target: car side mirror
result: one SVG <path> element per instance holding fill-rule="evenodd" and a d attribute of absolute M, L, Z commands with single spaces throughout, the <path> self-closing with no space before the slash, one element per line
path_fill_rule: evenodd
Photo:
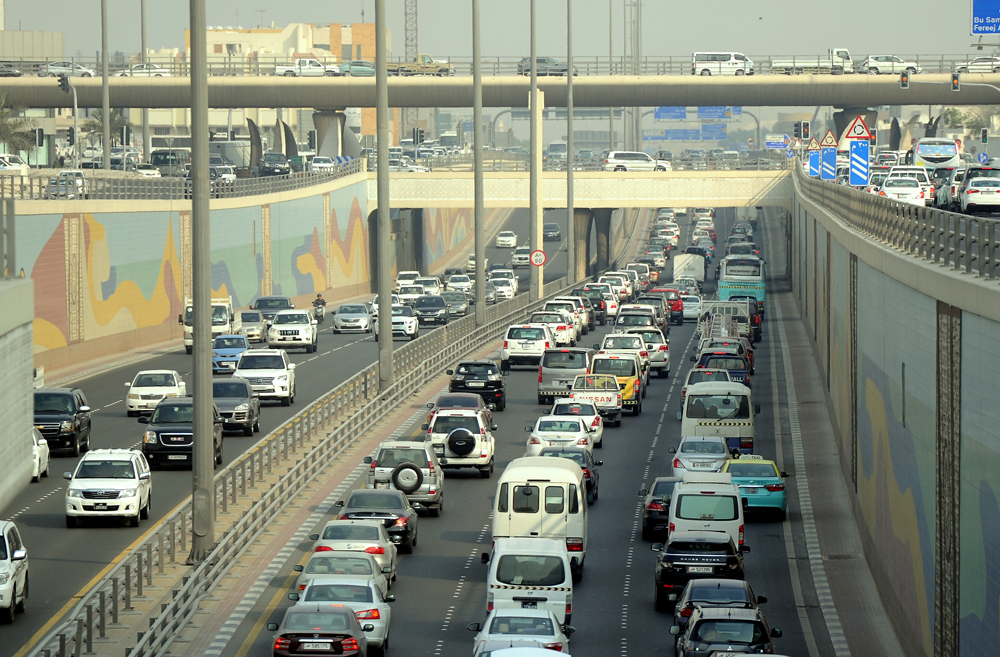
<path fill-rule="evenodd" d="M 308 538 L 313 541 L 319 540 L 320 535 L 313 533 L 315 534 L 310 534 Z"/>
<path fill-rule="evenodd" d="M 383 574 L 387 574 L 387 575 L 392 573 L 392 568 L 388 566 L 382 568 L 382 570 Z"/>
<path fill-rule="evenodd" d="M 598 466 L 602 466 L 603 464 L 603 460 L 598 460 L 594 462 L 595 467 Z"/>
<path fill-rule="evenodd" d="M 525 432 L 529 432 L 529 433 L 533 431 L 533 427 L 529 426 L 525 426 L 524 429 Z"/>
<path fill-rule="evenodd" d="M 678 420 L 682 420 L 682 411 L 678 410 L 675 414 L 675 418 Z"/>
<path fill-rule="evenodd" d="M 748 499 L 746 498 L 741 498 L 743 508 L 744 508 L 745 511 L 748 507 Z"/>
<path fill-rule="evenodd" d="M 86 405 L 84 405 L 79 408 L 79 412 L 89 412 L 91 411 L 91 407 Z"/>
<path fill-rule="evenodd" d="M 288 365 L 288 369 L 292 371 L 294 371 L 296 367 L 296 364 L 294 363 L 289 363 Z"/>
<path fill-rule="evenodd" d="M 676 593 L 672 593 L 668 595 L 668 601 L 675 602 L 678 600 L 678 596 Z"/>
<path fill-rule="evenodd" d="M 697 362 L 697 358 L 696 356 L 692 356 L 689 360 L 691 361 L 689 362 Z"/>
<path fill-rule="evenodd" d="M 343 500 L 339 500 L 333 505 L 336 507 L 342 507 L 344 506 L 344 502 Z"/>
<path fill-rule="evenodd" d="M 563 631 L 565 635 L 569 636 L 576 632 L 576 628 L 570 625 L 566 625 L 563 627 Z"/>
<path fill-rule="evenodd" d="M 681 631 L 681 628 L 677 625 L 672 625 L 669 629 L 669 633 L 672 635 L 679 635 Z"/>
<path fill-rule="evenodd" d="M 449 369 L 445 371 L 447 375 L 453 375 L 455 370 Z"/>
<path fill-rule="evenodd" d="M 668 448 L 668 453 L 672 453 L 670 454 L 676 453 L 676 449 L 675 447 L 672 447 Z"/>
<path fill-rule="evenodd" d="M 508 369 L 501 371 L 501 375 L 504 377 L 506 377 L 510 375 L 510 370 Z"/>
<path fill-rule="evenodd" d="M 145 416 L 140 416 L 137 418 L 137 422 L 143 424 L 149 424 L 149 422 L 150 418 Z"/>
<path fill-rule="evenodd" d="M 755 414 L 760 414 L 761 412 L 761 407 L 759 404 L 755 404 L 754 409 Z"/>
<path fill-rule="evenodd" d="M 665 546 L 661 543 L 653 543 L 650 547 L 651 551 L 658 552 L 662 552 Z"/>
<path fill-rule="evenodd" d="M 763 604 L 767 603 L 767 597 L 763 596 L 757 596 L 757 604 Z"/>
<path fill-rule="evenodd" d="M 779 628 L 772 628 L 770 632 L 770 636 L 774 638 L 781 638 L 782 636 L 782 630 Z"/>
<path fill-rule="evenodd" d="M 266 627 L 267 630 L 272 632 L 277 631 L 279 627 L 277 623 L 268 623 L 267 622 Z"/>
<path fill-rule="evenodd" d="M 392 594 L 387 594 L 384 599 L 386 603 L 391 603 L 396 601 L 396 597 Z"/>
<path fill-rule="evenodd" d="M 741 545 L 739 548 L 739 552 L 742 554 L 749 553 L 751 550 L 750 546 L 746 545 Z"/>
<path fill-rule="evenodd" d="M 427 423 L 423 424 L 420 427 L 422 431 L 427 431 L 429 427 L 429 424 L 425 424 Z"/>
<path fill-rule="evenodd" d="M 371 456 L 366 456 L 365 458 L 364 456 L 363 462 L 366 464 L 370 464 L 374 461 L 373 460 Z"/>
<path fill-rule="evenodd" d="M 594 343 L 593 348 L 596 350 L 600 350 L 600 348 L 599 344 Z"/>
<path fill-rule="evenodd" d="M 304 569 L 302 565 L 296 565 L 294 566 L 293 567 L 293 571 L 298 572 L 303 572 Z"/>
<path fill-rule="evenodd" d="M 287 595 L 287 599 L 293 601 L 297 601 L 301 598 L 297 592 L 292 592 Z"/>
<path fill-rule="evenodd" d="M 72 473 L 70 472 L 64 472 L 63 474 L 63 478 L 67 480 L 72 480 Z"/>
<path fill-rule="evenodd" d="M 641 487 L 638 492 L 638 496 L 641 497 L 645 497 L 647 493 L 647 488 L 645 487 Z"/>
<path fill-rule="evenodd" d="M 741 453 L 739 449 L 737 448 L 731 448 L 730 451 L 731 456 L 736 459 L 739 459 Z"/>
<path fill-rule="evenodd" d="M 479 623 L 470 623 L 470 624 L 466 626 L 469 631 L 478 632 L 481 630 L 481 624 Z"/>
<path fill-rule="evenodd" d="M 124 386 L 126 387 L 130 387 L 131 385 L 131 383 L 129 382 L 125 382 Z"/>
<path fill-rule="evenodd" d="M 317 325 L 318 323 L 318 321 L 314 319 L 311 322 L 312 325 Z"/>
<path fill-rule="evenodd" d="M 491 426 L 491 431 L 497 431 L 498 429 L 498 425 L 494 424 L 492 425 Z"/>
<path fill-rule="evenodd" d="M 484 564 L 488 564 L 490 560 L 490 554 L 484 551 L 481 555 L 481 563 Z"/>
<path fill-rule="evenodd" d="M 147 480 L 151 478 L 151 473 L 149 472 L 141 472 L 138 478 L 141 480 Z"/>
<path fill-rule="evenodd" d="M 362 630 L 365 632 L 373 632 L 375 628 L 374 625 L 369 623 L 362 626 Z"/>
<path fill-rule="evenodd" d="M 783 471 L 779 471 L 779 476 L 784 478 L 792 476 L 787 472 Z"/>
<path fill-rule="evenodd" d="M 434 405 L 436 405 L 432 402 L 430 402 L 426 404 L 427 409 L 428 408 L 434 408 Z"/>

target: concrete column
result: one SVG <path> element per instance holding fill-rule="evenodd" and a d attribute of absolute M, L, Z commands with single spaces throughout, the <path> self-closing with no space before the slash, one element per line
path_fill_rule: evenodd
<path fill-rule="evenodd" d="M 597 230 L 596 243 L 597 253 L 596 270 L 595 275 L 602 273 L 608 269 L 609 265 L 611 221 L 613 209 L 608 208 L 593 209 L 594 224 Z"/>
<path fill-rule="evenodd" d="M 586 278 L 589 261 L 588 247 L 590 240 L 590 229 L 593 223 L 593 211 L 587 208 L 574 208 L 570 242 L 573 246 L 568 270 L 575 272 L 574 281 L 578 281 Z"/>
<path fill-rule="evenodd" d="M 342 110 L 318 110 L 313 113 L 313 121 L 317 136 L 317 155 L 328 157 L 335 157 L 342 156 L 342 136 L 346 126 L 346 116 Z"/>

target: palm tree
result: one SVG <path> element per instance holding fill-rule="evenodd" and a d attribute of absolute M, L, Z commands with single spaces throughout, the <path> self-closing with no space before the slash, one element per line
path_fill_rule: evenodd
<path fill-rule="evenodd" d="M 22 108 L 8 105 L 6 93 L 0 96 L 0 143 L 6 147 L 7 151 L 13 154 L 17 154 L 22 151 L 31 151 L 35 149 L 35 135 L 31 132 L 34 127 L 34 121 L 24 116 Z"/>
<path fill-rule="evenodd" d="M 132 125 L 120 108 L 110 108 L 110 131 L 113 144 L 121 141 L 122 129 Z M 103 126 L 103 118 L 101 109 L 96 109 L 91 111 L 89 118 L 81 124 L 81 130 L 89 133 L 91 141 L 99 141 L 102 134 Z"/>

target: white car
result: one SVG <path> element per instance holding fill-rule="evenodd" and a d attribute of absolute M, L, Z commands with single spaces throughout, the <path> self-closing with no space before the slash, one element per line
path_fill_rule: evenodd
<path fill-rule="evenodd" d="M 907 71 L 912 74 L 922 72 L 922 68 L 915 61 L 907 61 L 897 56 L 889 55 L 880 55 L 876 56 L 870 56 L 865 60 L 860 63 L 859 71 L 867 71 L 868 74 L 876 75 L 883 74 L 897 74 Z"/>
<path fill-rule="evenodd" d="M 513 269 L 495 269 L 489 273 L 489 278 L 492 280 L 498 278 L 505 278 L 511 281 L 515 294 L 519 293 L 519 279 Z"/>
<path fill-rule="evenodd" d="M 637 151 L 611 151 L 606 158 L 603 167 L 603 171 L 667 171 L 671 170 L 670 162 L 663 160 L 656 160 L 645 152 Z"/>
<path fill-rule="evenodd" d="M 396 291 L 398 291 L 401 286 L 414 284 L 413 283 L 416 279 L 421 277 L 423 275 L 418 271 L 400 271 L 397 275 L 395 282 Z"/>
<path fill-rule="evenodd" d="M 378 317 L 379 302 L 378 301 L 378 295 L 376 295 L 371 303 L 371 313 L 374 319 Z M 392 306 L 400 305 L 401 302 L 397 294 L 393 293 L 390 298 Z"/>
<path fill-rule="evenodd" d="M 167 69 L 152 63 L 139 64 L 121 72 L 118 76 L 127 77 L 171 77 L 171 71 Z"/>
<path fill-rule="evenodd" d="M 603 448 L 603 421 L 596 406 L 590 399 L 574 399 L 571 397 L 554 400 L 550 416 L 566 416 L 580 419 L 589 427 L 591 434 L 591 442 L 595 448 Z"/>
<path fill-rule="evenodd" d="M 70 528 L 78 527 L 80 519 L 114 517 L 127 518 L 132 527 L 138 527 L 141 519 L 148 519 L 151 501 L 151 475 L 149 465 L 141 451 L 126 449 L 94 449 L 83 455 L 74 472 L 65 472 L 63 477 L 69 481 L 65 495 L 66 526 Z"/>
<path fill-rule="evenodd" d="M 487 653 L 500 657 L 510 650 L 513 657 L 528 657 L 519 652 L 529 648 L 547 649 L 545 653 L 539 651 L 537 655 L 558 654 L 566 654 L 569 643 L 569 637 L 575 630 L 571 625 L 561 626 L 552 611 L 547 609 L 492 609 L 484 623 L 472 623 L 467 626 L 468 630 L 477 632 L 474 641 L 474 657 Z"/>
<path fill-rule="evenodd" d="M 982 177 L 970 180 L 968 184 L 962 187 L 960 194 L 960 201 L 963 214 L 983 211 L 988 212 L 995 212 L 1000 209 L 1000 179 Z"/>
<path fill-rule="evenodd" d="M 545 311 L 545 310 L 536 311 L 528 318 L 528 322 L 532 324 L 544 324 L 548 326 L 554 337 L 555 341 L 555 347 L 570 347 L 575 346 L 576 342 L 575 333 L 572 317 L 567 311 L 559 309 Z"/>
<path fill-rule="evenodd" d="M 468 408 L 439 409 L 428 422 L 421 427 L 427 432 L 425 441 L 429 439 L 432 449 L 444 469 L 470 468 L 479 470 L 480 478 L 490 478 L 494 470 L 496 441 L 494 435 L 498 428 L 495 424 L 491 425 L 487 411 Z"/>
<path fill-rule="evenodd" d="M 415 340 L 419 335 L 419 321 L 414 312 L 413 308 L 407 305 L 394 305 L 392 308 L 392 337 L 400 336 L 407 337 L 411 340 Z M 374 325 L 375 340 L 379 341 L 379 324 L 377 321 Z"/>
<path fill-rule="evenodd" d="M 46 440 L 36 427 L 32 427 L 32 461 L 33 465 L 31 482 L 38 482 L 41 477 L 47 477 L 49 473 L 50 459 L 50 451 Z"/>
<path fill-rule="evenodd" d="M 897 177 L 885 179 L 879 189 L 878 195 L 890 199 L 921 206 L 926 206 L 925 194 L 919 183 L 916 179 L 910 178 Z M 964 210 L 964 197 L 963 199 L 963 212 Z"/>
<path fill-rule="evenodd" d="M 467 259 L 465 268 L 467 272 L 472 273 L 476 272 L 476 262 L 475 253 L 469 255 Z M 484 270 L 488 267 L 489 263 L 488 259 L 484 258 L 484 265 L 483 263 Z"/>
<path fill-rule="evenodd" d="M 391 568 L 390 576 L 395 577 L 397 573 L 397 548 L 389 536 L 381 520 L 338 519 L 327 522 L 320 534 L 313 534 L 308 537 L 314 542 L 312 552 L 342 552 L 347 551 L 362 552 L 373 555 L 383 571 L 387 567 Z"/>
<path fill-rule="evenodd" d="M 515 295 L 515 290 L 513 282 L 510 279 L 500 277 L 490 279 L 490 282 L 495 286 L 496 294 L 498 300 L 502 299 L 507 300 L 512 299 Z"/>
<path fill-rule="evenodd" d="M 681 299 L 683 303 L 683 318 L 686 320 L 697 320 L 700 315 L 702 303 L 701 297 L 692 295 L 686 296 L 682 295 Z"/>
<path fill-rule="evenodd" d="M 38 77 L 56 77 L 60 75 L 65 75 L 69 77 L 79 76 L 80 77 L 96 77 L 96 71 L 68 61 L 60 61 L 40 65 L 38 69 Z"/>
<path fill-rule="evenodd" d="M 136 172 L 144 177 L 151 178 L 161 178 L 161 171 L 154 165 L 150 163 L 140 163 L 136 165 Z"/>
<path fill-rule="evenodd" d="M 416 299 L 426 294 L 425 288 L 421 285 L 413 284 L 401 285 L 398 291 L 398 296 L 401 303 L 405 305 L 412 306 Z"/>
<path fill-rule="evenodd" d="M 313 171 L 328 170 L 334 169 L 336 165 L 332 159 L 333 158 L 322 156 L 316 156 L 311 160 L 310 165 Z"/>
<path fill-rule="evenodd" d="M 547 325 L 531 323 L 531 324 L 512 325 L 507 330 L 501 350 L 501 369 L 508 372 L 513 364 L 527 364 L 534 367 L 538 367 L 545 350 L 551 348 L 555 345 L 555 340 Z"/>
<path fill-rule="evenodd" d="M 473 281 L 468 275 L 451 275 L 445 283 L 445 290 L 458 291 L 466 293 L 471 293 L 473 286 Z"/>
<path fill-rule="evenodd" d="M 528 267 L 530 264 L 530 260 L 531 248 L 528 246 L 524 246 L 520 247 L 516 247 L 514 252 L 511 257 L 511 267 L 515 269 L 519 267 Z"/>
<path fill-rule="evenodd" d="M 354 612 L 361 625 L 371 624 L 373 629 L 364 633 L 370 647 L 384 647 L 389 637 L 391 618 L 390 603 L 395 601 L 395 595 L 384 595 L 376 579 L 371 577 L 351 575 L 331 577 L 327 576 L 319 576 L 312 578 L 301 593 L 292 592 L 287 596 L 298 605 L 325 603 L 346 606 Z"/>
<path fill-rule="evenodd" d="M 688 471 L 709 473 L 721 471 L 731 457 L 725 436 L 689 436 L 682 438 L 677 448 L 670 447 L 668 452 L 676 455 L 672 462 L 672 476 L 681 477 Z"/>
<path fill-rule="evenodd" d="M 440 280 L 435 276 L 431 276 L 429 277 L 422 277 L 415 280 L 413 284 L 423 286 L 425 295 L 438 295 L 444 290 Z"/>
<path fill-rule="evenodd" d="M 295 364 L 291 363 L 285 351 L 277 349 L 250 349 L 242 353 L 232 376 L 247 379 L 252 389 L 261 399 L 278 399 L 283 407 L 294 402 L 295 390 Z"/>
<path fill-rule="evenodd" d="M 994 56 L 981 56 L 969 61 L 957 64 L 955 68 L 958 73 L 996 73 L 1000 72 L 1000 57 Z"/>
<path fill-rule="evenodd" d="M 9 624 L 13 622 L 15 613 L 24 613 L 29 590 L 28 581 L 28 563 L 27 552 L 14 521 L 0 520 L 0 621 Z"/>
<path fill-rule="evenodd" d="M 178 396 L 187 396 L 186 384 L 178 372 L 170 370 L 145 370 L 138 372 L 132 382 L 126 382 L 125 386 L 129 389 L 125 401 L 128 417 L 134 417 L 142 413 L 151 413 L 159 401 L 165 397 Z"/>
<path fill-rule="evenodd" d="M 272 349 L 279 349 L 304 348 L 306 354 L 317 351 L 318 335 L 318 322 L 307 309 L 290 309 L 277 312 L 267 333 L 267 346 Z"/>
<path fill-rule="evenodd" d="M 537 419 L 534 427 L 526 425 L 525 430 L 529 435 L 526 444 L 525 457 L 538 456 L 542 449 L 548 447 L 567 447 L 572 446 L 583 447 L 592 453 L 594 446 L 594 439 L 589 426 L 582 418 L 559 416 L 555 417 L 547 415 Z"/>
<path fill-rule="evenodd" d="M 500 231 L 497 236 L 495 242 L 496 248 L 513 248 L 517 247 L 518 235 L 512 231 Z"/>

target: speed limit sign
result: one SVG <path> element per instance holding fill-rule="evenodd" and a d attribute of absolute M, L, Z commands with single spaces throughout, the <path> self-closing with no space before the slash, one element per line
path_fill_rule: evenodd
<path fill-rule="evenodd" d="M 538 267 L 542 266 L 546 263 L 547 259 L 545 252 L 542 250 L 534 250 L 530 255 L 530 260 L 533 265 Z"/>

